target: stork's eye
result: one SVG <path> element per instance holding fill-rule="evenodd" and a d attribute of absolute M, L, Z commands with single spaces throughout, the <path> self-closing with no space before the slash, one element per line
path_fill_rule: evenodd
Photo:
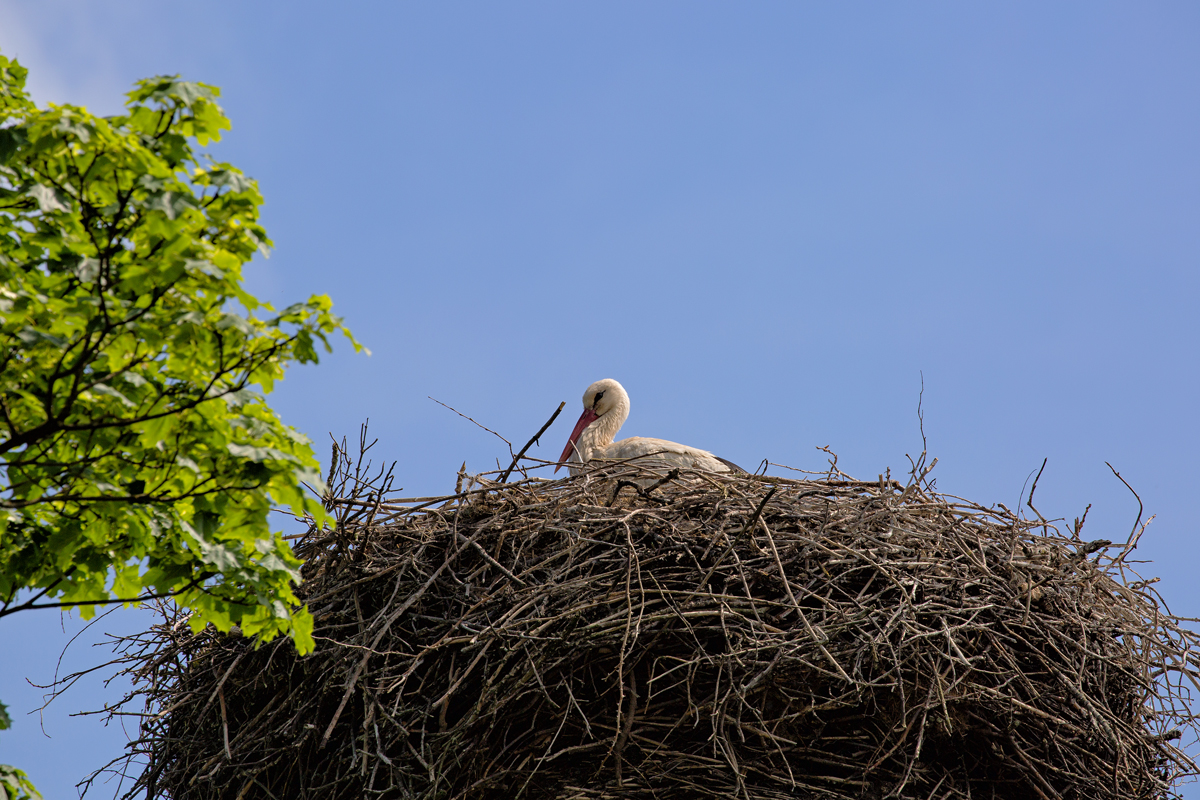
<path fill-rule="evenodd" d="M 604 391 L 600 391 L 595 396 L 593 404 L 593 408 L 597 407 L 596 406 L 603 397 L 605 393 Z"/>

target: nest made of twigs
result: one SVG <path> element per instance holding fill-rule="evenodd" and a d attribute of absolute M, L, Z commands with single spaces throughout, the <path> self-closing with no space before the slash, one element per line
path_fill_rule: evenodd
<path fill-rule="evenodd" d="M 1126 581 L 1125 549 L 1059 532 L 1051 525 L 939 495 L 919 480 L 858 482 L 836 472 L 820 480 L 676 473 L 665 481 L 620 464 L 562 480 L 489 484 L 435 503 L 388 504 L 379 486 L 350 480 L 336 530 L 312 528 L 295 546 L 306 560 L 302 593 L 317 620 L 317 650 L 303 659 L 286 640 L 265 645 L 208 630 L 193 635 L 178 617 L 126 642 L 126 663 L 148 708 L 133 752 L 139 772 L 132 793 L 152 798 L 867 798 L 1167 798 L 1195 766 L 1175 743 L 1196 730 L 1183 681 L 1196 662 L 1197 638 L 1143 584 Z"/>

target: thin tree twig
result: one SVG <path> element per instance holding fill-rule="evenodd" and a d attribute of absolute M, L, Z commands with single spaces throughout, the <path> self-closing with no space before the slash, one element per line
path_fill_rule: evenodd
<path fill-rule="evenodd" d="M 1045 457 L 1043 462 L 1034 480 L 1028 497 L 1027 504 L 1030 509 L 1034 511 L 1040 521 L 1045 522 L 1046 520 L 1038 509 L 1033 505 L 1032 501 L 1040 478 L 1045 468 L 1049 457 Z"/>
<path fill-rule="evenodd" d="M 512 452 L 512 444 L 505 437 L 481 424 L 472 418 L 462 413 L 450 406 L 430 396 L 427 396 L 429 399 L 453 412 L 462 418 L 467 420 L 478 427 L 495 436 L 505 443 L 509 447 L 510 455 Z"/>
<path fill-rule="evenodd" d="M 525 445 L 521 449 L 516 455 L 507 469 L 499 477 L 498 482 L 502 484 L 507 482 L 509 476 L 520 460 L 531 446 L 539 440 L 541 435 L 550 427 L 557 418 L 565 406 L 565 401 L 563 401 L 549 419 Z"/>

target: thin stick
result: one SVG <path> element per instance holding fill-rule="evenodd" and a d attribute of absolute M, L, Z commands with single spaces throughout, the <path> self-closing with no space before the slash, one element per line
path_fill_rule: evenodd
<path fill-rule="evenodd" d="M 1110 463 L 1106 461 L 1106 464 L 1117 478 L 1125 485 L 1138 501 L 1139 505 L 1139 511 L 1125 548 L 1117 560 L 1121 560 L 1132 550 L 1136 548 L 1137 542 L 1138 527 L 1144 512 L 1144 507 L 1140 497 L 1130 484 L 1114 469 Z"/>
<path fill-rule="evenodd" d="M 1048 461 L 1048 457 L 1045 457 L 1034 481 L 1027 502 L 1028 507 L 1036 513 L 1038 517 L 1042 522 L 1046 522 L 1045 518 L 1041 514 L 1032 503 L 1033 497 L 1040 478 Z"/>
<path fill-rule="evenodd" d="M 749 533 L 753 536 L 753 531 L 767 503 L 776 493 L 778 487 L 772 487 L 765 495 L 755 511 L 749 523 L 743 528 L 742 533 Z"/>
<path fill-rule="evenodd" d="M 499 483 L 506 483 L 512 471 L 517 465 L 519 461 L 530 447 L 539 440 L 540 436 L 550 427 L 557 418 L 565 406 L 565 401 L 563 401 L 549 419 L 516 455 L 510 465 L 499 478 Z"/>
<path fill-rule="evenodd" d="M 458 411 L 452 407 L 430 396 L 426 396 L 430 399 L 455 413 L 461 417 L 471 422 L 482 429 L 492 434 L 506 443 L 511 451 L 512 445 L 505 437 L 481 424 L 472 418 Z"/>

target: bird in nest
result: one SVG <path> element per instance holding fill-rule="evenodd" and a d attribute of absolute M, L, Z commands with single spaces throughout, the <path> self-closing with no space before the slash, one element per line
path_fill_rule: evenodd
<path fill-rule="evenodd" d="M 611 378 L 597 381 L 589 386 L 583 395 L 583 411 L 560 457 L 556 472 L 565 463 L 572 475 L 578 474 L 587 462 L 597 459 L 631 461 L 637 465 L 658 468 L 680 468 L 703 471 L 745 473 L 740 467 L 707 451 L 663 439 L 635 437 L 614 441 L 615 436 L 628 417 L 630 410 L 629 395 L 620 383 Z"/>

